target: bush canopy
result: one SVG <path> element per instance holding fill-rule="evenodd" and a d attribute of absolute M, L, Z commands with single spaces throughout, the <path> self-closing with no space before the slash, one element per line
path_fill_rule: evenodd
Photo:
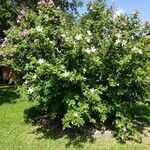
<path fill-rule="evenodd" d="M 130 139 L 139 140 L 137 129 L 138 118 L 134 110 L 140 103 L 147 103 L 150 85 L 150 57 L 149 44 L 150 38 L 149 34 L 150 28 L 147 24 L 143 24 L 138 18 L 137 11 L 130 15 L 124 13 L 111 7 L 107 7 L 104 2 L 89 3 L 88 12 L 82 16 L 78 22 L 73 22 L 70 16 L 66 13 L 53 5 L 41 4 L 38 7 L 38 11 L 31 10 L 22 11 L 20 21 L 8 30 L 7 35 L 7 42 L 4 51 L 7 64 L 11 65 L 14 69 L 23 73 L 23 83 L 20 89 L 22 95 L 30 99 L 39 101 L 40 109 L 47 113 L 52 119 L 57 118 L 62 121 L 63 128 L 81 127 L 86 124 L 99 124 L 100 127 L 107 127 L 108 122 L 111 126 L 114 134 L 121 142 Z M 13 59 L 7 59 L 8 54 L 13 56 Z"/>

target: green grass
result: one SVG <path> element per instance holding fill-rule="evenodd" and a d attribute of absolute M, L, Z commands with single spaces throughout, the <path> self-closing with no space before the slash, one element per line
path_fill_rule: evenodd
<path fill-rule="evenodd" d="M 150 150 L 150 143 L 149 141 L 141 144 L 131 143 L 126 144 L 122 145 L 118 143 L 117 143 L 115 139 L 110 137 L 103 137 L 99 139 L 93 141 L 89 138 L 84 137 L 83 135 L 79 135 L 75 133 L 72 133 L 72 136 L 66 135 L 68 134 L 63 135 L 59 135 L 59 136 L 47 128 L 44 129 L 40 126 L 34 125 L 26 121 L 28 112 L 36 105 L 36 102 L 29 102 L 20 98 L 15 94 L 15 90 L 13 87 L 5 86 L 0 86 L 0 150 Z"/>

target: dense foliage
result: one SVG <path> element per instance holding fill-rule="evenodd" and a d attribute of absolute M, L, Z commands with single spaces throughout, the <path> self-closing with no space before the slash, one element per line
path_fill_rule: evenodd
<path fill-rule="evenodd" d="M 63 128 L 70 128 L 74 126 L 80 127 L 88 123 L 97 124 L 104 127 L 110 123 L 115 134 L 121 142 L 130 139 L 139 139 L 139 137 L 136 138 L 137 126 L 137 118 L 136 113 L 132 110 L 141 102 L 146 102 L 148 99 L 150 66 L 150 56 L 148 44 L 150 39 L 148 35 L 149 27 L 141 23 L 137 16 L 137 12 L 129 16 L 111 8 L 107 8 L 104 3 L 97 3 L 89 6 L 88 13 L 83 16 L 80 23 L 73 25 L 68 15 L 53 5 L 44 4 L 38 5 L 38 11 L 24 11 L 19 23 L 11 28 L 7 34 L 8 44 L 4 49 L 6 55 L 11 53 L 14 58 L 6 62 L 10 64 L 17 70 L 24 73 L 24 82 L 21 88 L 22 95 L 30 99 L 39 101 L 40 108 L 53 118 L 58 118 L 62 120 Z"/>

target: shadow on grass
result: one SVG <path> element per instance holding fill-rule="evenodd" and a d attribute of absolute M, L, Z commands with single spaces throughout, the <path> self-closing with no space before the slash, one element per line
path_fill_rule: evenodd
<path fill-rule="evenodd" d="M 139 121 L 144 123 L 148 123 L 149 125 L 150 121 L 150 106 L 149 105 L 139 104 L 141 105 L 137 105 L 133 110 L 132 108 L 132 113 L 133 113 L 135 118 Z"/>
<path fill-rule="evenodd" d="M 5 103 L 15 103 L 18 97 L 19 99 L 19 97 L 15 92 L 15 88 L 12 86 L 8 86 L 0 85 L 0 105 L 4 104 Z"/>
<path fill-rule="evenodd" d="M 37 134 L 44 133 L 38 139 L 44 138 L 47 139 L 51 139 L 55 140 L 56 139 L 60 139 L 64 137 L 68 139 L 68 144 L 67 142 L 66 147 L 70 147 L 72 145 L 77 148 L 83 147 L 83 144 L 88 141 L 92 143 L 96 140 L 92 137 L 92 132 L 88 132 L 88 127 L 79 128 L 75 128 L 62 130 L 62 126 L 60 122 L 61 121 L 56 120 L 50 121 L 50 120 L 46 114 L 45 116 L 43 112 L 42 114 L 38 108 L 39 107 L 34 106 L 29 109 L 25 110 L 25 114 L 24 118 L 26 123 L 31 123 L 37 127 L 33 134 Z"/>
<path fill-rule="evenodd" d="M 150 133 L 150 107 L 149 105 L 139 104 L 141 105 L 137 105 L 132 111 L 132 113 L 133 113 L 136 120 L 137 120 L 138 128 L 139 132 L 143 134 L 144 134 L 145 130 L 147 133 Z M 145 136 L 147 136 L 146 134 Z"/>
<path fill-rule="evenodd" d="M 92 143 L 92 142 L 96 141 L 95 140 L 92 135 L 93 135 L 93 132 L 90 132 L 89 127 L 89 126 L 84 127 L 79 129 L 80 128 L 77 128 L 62 130 L 62 126 L 60 122 L 58 120 L 50 121 L 50 118 L 41 111 L 39 110 L 38 106 L 35 106 L 25 110 L 25 114 L 24 118 L 26 123 L 31 123 L 34 125 L 36 125 L 36 129 L 33 134 L 38 134 L 42 133 L 43 136 L 38 138 L 53 139 L 60 139 L 64 137 L 66 137 L 69 141 L 66 145 L 66 147 L 68 147 L 72 145 L 75 147 L 79 148 L 83 146 L 84 143 L 88 141 Z M 139 129 L 138 129 L 142 134 L 146 127 L 150 128 L 150 108 L 148 105 L 142 104 L 140 104 L 131 108 L 129 113 L 133 114 L 134 115 L 134 119 L 137 121 L 137 125 L 139 125 Z"/>

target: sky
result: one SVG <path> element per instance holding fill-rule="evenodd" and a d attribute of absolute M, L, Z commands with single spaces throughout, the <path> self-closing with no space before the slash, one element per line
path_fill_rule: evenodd
<path fill-rule="evenodd" d="M 140 14 L 139 15 L 140 19 L 143 21 L 150 21 L 150 0 L 113 0 L 114 1 L 113 5 L 114 5 L 120 9 L 122 9 L 127 13 L 131 13 L 135 10 L 138 10 Z M 82 13 L 86 12 L 86 4 L 87 4 L 89 0 L 83 0 L 84 4 L 83 8 L 81 8 L 79 9 L 80 13 Z M 108 0 L 107 0 L 107 4 L 110 4 L 112 0 Z"/>

